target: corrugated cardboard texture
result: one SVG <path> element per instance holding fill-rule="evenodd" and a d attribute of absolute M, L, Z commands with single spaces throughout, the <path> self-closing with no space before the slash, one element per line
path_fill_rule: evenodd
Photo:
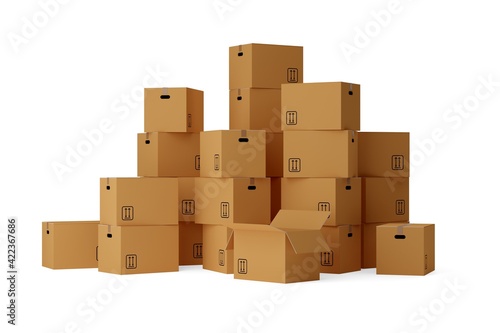
<path fill-rule="evenodd" d="M 248 88 L 281 88 L 281 83 L 299 83 L 303 82 L 303 47 L 262 44 L 248 44 L 244 45 L 234 46 L 229 48 L 229 89 Z"/>
<path fill-rule="evenodd" d="M 194 222 L 179 222 L 179 265 L 203 265 L 203 225 L 192 223 Z"/>
<path fill-rule="evenodd" d="M 199 133 L 174 133 L 155 132 L 151 133 L 138 133 L 138 176 L 161 177 L 198 177 L 200 173 L 200 137 Z"/>
<path fill-rule="evenodd" d="M 351 178 L 357 176 L 357 144 L 357 131 L 284 131 L 284 177 L 293 178 L 321 177 L 344 178 Z"/>
<path fill-rule="evenodd" d="M 358 226 L 361 222 L 361 178 L 283 178 L 281 183 L 282 185 L 282 209 L 289 209 L 329 211 L 330 215 L 324 226 L 331 226 L 349 224 Z"/>
<path fill-rule="evenodd" d="M 117 226 L 99 225 L 98 230 L 99 249 L 98 254 L 98 271 L 117 274 L 130 274 L 179 271 L 179 225 L 159 226 Z"/>
<path fill-rule="evenodd" d="M 154 178 L 146 177 L 138 178 L 101 178 L 100 183 L 100 217 L 101 224 L 116 225 L 176 225 L 178 222 L 178 182 L 177 178 Z"/>
<path fill-rule="evenodd" d="M 408 224 L 403 226 L 383 225 L 377 227 L 376 234 L 377 239 L 376 266 L 377 274 L 417 275 L 425 275 L 435 270 L 435 228 L 434 224 Z"/>
<path fill-rule="evenodd" d="M 409 177 L 410 173 L 410 164 L 409 155 L 410 137 L 409 133 L 387 132 L 358 132 L 358 157 L 359 177 Z"/>
<path fill-rule="evenodd" d="M 367 223 L 396 222 L 405 222 L 409 221 L 409 178 L 362 178 L 362 222 Z"/>
<path fill-rule="evenodd" d="M 230 122 L 230 129 L 240 130 L 242 129 L 265 130 L 269 132 L 281 132 L 281 89 L 265 89 L 243 88 L 241 89 L 234 89 L 230 90 L 229 102 L 230 110 L 229 116 Z"/>
<path fill-rule="evenodd" d="M 232 243 L 233 241 L 233 230 L 224 226 L 214 225 L 203 225 L 203 268 L 209 270 L 226 274 L 233 274 L 233 262 L 234 248 Z"/>
<path fill-rule="evenodd" d="M 361 243 L 362 248 L 361 263 L 361 268 L 376 268 L 376 227 L 380 225 L 391 225 L 398 226 L 410 223 L 408 222 L 388 223 L 382 222 L 384 223 L 362 223 L 362 239 Z"/>
<path fill-rule="evenodd" d="M 361 269 L 361 225 L 343 225 L 341 226 L 324 226 L 321 230 L 326 241 L 330 247 L 331 251 L 327 252 L 321 252 L 320 261 L 320 273 L 343 273 L 357 271 Z"/>
<path fill-rule="evenodd" d="M 282 85 L 282 130 L 360 130 L 360 85 L 342 82 L 323 82 L 321 83 L 310 83 L 288 84 Z"/>
<path fill-rule="evenodd" d="M 203 100 L 203 91 L 187 88 L 144 88 L 144 132 L 199 132 L 203 131 L 203 115 L 204 111 Z"/>
<path fill-rule="evenodd" d="M 97 248 L 98 244 L 97 229 L 99 221 L 71 221 L 66 222 L 42 222 L 42 266 L 49 268 L 56 269 L 93 268 L 97 268 Z"/>

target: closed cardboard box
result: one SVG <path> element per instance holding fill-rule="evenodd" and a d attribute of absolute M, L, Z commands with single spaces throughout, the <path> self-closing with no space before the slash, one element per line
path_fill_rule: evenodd
<path fill-rule="evenodd" d="M 376 270 L 377 274 L 416 275 L 425 275 L 435 270 L 435 228 L 434 224 L 404 224 L 399 226 L 389 225 L 382 225 L 377 227 L 376 234 L 377 239 L 376 262 Z"/>
<path fill-rule="evenodd" d="M 362 222 L 367 223 L 394 222 L 405 222 L 409 221 L 409 178 L 375 178 L 369 177 L 367 178 L 362 178 Z"/>
<path fill-rule="evenodd" d="M 320 273 L 334 273 L 336 274 L 357 271 L 361 269 L 361 225 L 343 225 L 341 226 L 323 226 L 321 231 L 326 241 L 330 248 L 330 251 L 322 252 L 320 254 Z"/>
<path fill-rule="evenodd" d="M 288 84 L 282 85 L 282 130 L 360 130 L 360 86 L 356 84 L 341 82 L 324 82 L 322 83 L 310 83 Z"/>
<path fill-rule="evenodd" d="M 188 265 L 199 265 L 203 264 L 203 225 L 197 224 L 193 222 L 179 222 L 179 266 Z"/>
<path fill-rule="evenodd" d="M 323 177 L 328 178 L 351 178 L 357 176 L 357 150 L 358 144 L 356 131 L 284 131 L 284 177 L 291 178 Z"/>
<path fill-rule="evenodd" d="M 233 234 L 233 230 L 227 227 L 218 225 L 203 225 L 203 269 L 209 270 L 226 274 L 232 274 L 233 272 L 234 249 Z"/>
<path fill-rule="evenodd" d="M 335 226 L 347 224 L 356 225 L 361 224 L 361 178 L 282 178 L 282 209 L 316 210 L 330 212 L 330 216 L 325 223 L 325 226 Z"/>
<path fill-rule="evenodd" d="M 97 268 L 97 228 L 100 221 L 69 221 L 67 222 L 42 222 L 42 266 L 49 268 L 56 269 L 93 268 Z"/>
<path fill-rule="evenodd" d="M 394 178 L 405 177 L 409 177 L 410 173 L 409 149 L 410 143 L 410 137 L 409 133 L 397 132 L 358 132 L 358 163 L 359 171 L 358 173 L 360 177 L 389 177 Z"/>
<path fill-rule="evenodd" d="M 362 223 L 361 226 L 362 235 L 362 239 L 361 268 L 376 268 L 376 231 L 377 226 L 386 224 L 391 225 L 397 226 L 408 223 L 410 222 L 388 223 L 382 222 L 384 223 Z"/>
<path fill-rule="evenodd" d="M 196 216 L 195 191 L 195 182 L 196 178 L 192 177 L 178 177 L 179 199 L 178 214 L 178 220 L 184 222 L 195 222 Z"/>
<path fill-rule="evenodd" d="M 235 177 L 248 177 L 263 178 L 266 174 L 266 132 L 263 130 L 221 130 L 217 131 L 208 131 L 200 133 L 200 144 L 201 162 L 200 177 L 206 177 L 230 178 Z"/>
<path fill-rule="evenodd" d="M 134 178 L 101 178 L 100 183 L 100 220 L 101 224 L 114 225 L 125 225 L 129 226 L 136 225 L 177 225 L 178 221 L 178 178 L 172 178 L 132 177 Z"/>
<path fill-rule="evenodd" d="M 281 88 L 281 83 L 299 83 L 303 82 L 303 48 L 298 46 L 291 46 L 264 44 L 248 44 L 244 45 L 234 46 L 229 48 L 229 89 L 248 88 Z"/>
<path fill-rule="evenodd" d="M 161 226 L 113 226 L 100 224 L 98 228 L 98 240 L 99 244 L 98 253 L 98 271 L 117 274 L 130 274 L 179 271 L 179 229 L 178 225 Z"/>
<path fill-rule="evenodd" d="M 238 88 L 230 90 L 230 111 L 229 115 L 230 121 L 230 129 L 234 129 L 239 130 L 244 129 L 265 130 L 271 132 L 281 132 L 281 89 Z"/>
<path fill-rule="evenodd" d="M 283 133 L 267 132 L 266 135 L 266 177 L 283 177 Z"/>
<path fill-rule="evenodd" d="M 203 100 L 203 91 L 187 88 L 145 88 L 144 93 L 144 132 L 199 132 L 203 131 L 203 115 L 204 111 Z"/>
<path fill-rule="evenodd" d="M 196 188 L 195 192 L 196 216 L 196 222 L 202 224 L 207 224 L 231 226 L 232 224 L 239 223 L 270 224 L 271 208 L 271 184 L 269 178 L 196 178 L 195 183 Z"/>
<path fill-rule="evenodd" d="M 138 133 L 138 176 L 161 177 L 198 177 L 200 172 L 200 137 L 199 133 L 176 133 L 155 132 L 151 133 Z"/>
<path fill-rule="evenodd" d="M 285 283 L 319 280 L 320 267 L 319 258 L 321 252 L 329 251 L 329 247 L 323 237 L 320 229 L 328 216 L 328 212 L 285 210 L 281 210 L 270 225 L 239 224 L 234 226 L 234 278 L 239 279 Z"/>

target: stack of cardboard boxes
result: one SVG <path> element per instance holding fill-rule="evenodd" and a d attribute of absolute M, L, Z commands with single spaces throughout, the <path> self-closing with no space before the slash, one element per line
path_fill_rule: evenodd
<path fill-rule="evenodd" d="M 203 91 L 186 88 L 145 88 L 145 133 L 138 133 L 138 178 L 103 178 L 100 182 L 100 221 L 66 222 L 46 222 L 42 223 L 43 265 L 52 268 L 77 268 L 98 267 L 99 271 L 122 274 L 177 271 L 180 265 L 203 264 L 203 268 L 221 273 L 234 274 L 234 278 L 287 283 L 319 279 L 320 273 L 343 273 L 376 267 L 379 274 L 400 274 L 423 275 L 434 270 L 434 224 L 409 224 L 409 133 L 360 132 L 360 85 L 342 82 L 303 83 L 303 47 L 256 44 L 234 46 L 229 49 L 230 130 L 203 131 Z"/>

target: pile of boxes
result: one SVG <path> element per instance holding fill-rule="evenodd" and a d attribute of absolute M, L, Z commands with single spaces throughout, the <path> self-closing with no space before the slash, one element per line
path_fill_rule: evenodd
<path fill-rule="evenodd" d="M 81 222 L 44 222 L 42 233 L 42 265 L 51 268 L 96 268 L 103 272 L 122 274 L 177 271 L 181 265 L 203 265 L 204 269 L 234 275 L 234 278 L 285 283 L 320 279 L 320 273 L 347 273 L 376 267 L 378 274 L 424 275 L 434 270 L 434 224 L 409 224 L 409 133 L 360 132 L 360 85 L 342 82 L 303 83 L 303 47 L 256 44 L 234 46 L 229 49 L 229 88 L 230 130 L 203 131 L 203 91 L 187 88 L 146 88 L 144 97 L 145 133 L 138 133 L 138 178 L 101 178 L 100 183 L 100 220 Z"/>

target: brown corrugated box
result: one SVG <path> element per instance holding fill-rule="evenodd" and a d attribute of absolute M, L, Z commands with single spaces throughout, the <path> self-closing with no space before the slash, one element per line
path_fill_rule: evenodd
<path fill-rule="evenodd" d="M 230 111 L 229 115 L 230 121 L 230 129 L 234 129 L 239 130 L 244 129 L 265 130 L 269 132 L 281 132 L 281 89 L 273 89 L 239 88 L 230 90 Z"/>
<path fill-rule="evenodd" d="M 361 268 L 376 268 L 376 227 L 384 224 L 396 226 L 409 223 L 409 222 L 388 223 L 384 222 L 382 223 L 361 223 L 362 239 L 361 243 L 362 248 L 361 257 Z"/>
<path fill-rule="evenodd" d="M 179 177 L 178 180 L 179 195 L 178 220 L 185 222 L 195 222 L 196 216 L 195 190 L 195 177 Z"/>
<path fill-rule="evenodd" d="M 220 178 L 241 177 L 247 177 L 264 178 L 266 175 L 266 132 L 263 130 L 221 130 L 217 131 L 208 131 L 200 133 L 200 146 L 201 162 L 200 177 L 216 177 Z"/>
<path fill-rule="evenodd" d="M 435 270 L 435 228 L 434 224 L 403 224 L 398 226 L 390 225 L 385 225 L 377 226 L 376 235 L 377 239 L 376 262 L 376 274 L 418 275 L 425 275 Z"/>
<path fill-rule="evenodd" d="M 271 208 L 271 187 L 269 178 L 195 178 L 195 187 L 196 222 L 202 224 L 207 224 L 231 226 L 234 223 L 243 223 L 266 224 L 270 224 Z"/>
<path fill-rule="evenodd" d="M 244 45 L 234 46 L 229 48 L 229 89 L 248 88 L 281 88 L 281 83 L 299 83 L 303 82 L 303 47 L 265 44 L 248 44 Z"/>
<path fill-rule="evenodd" d="M 97 248 L 98 244 L 97 229 L 100 221 L 72 221 L 64 222 L 42 222 L 42 266 L 49 268 L 56 269 L 93 268 L 97 268 Z"/>
<path fill-rule="evenodd" d="M 203 264 L 203 225 L 197 224 L 193 222 L 183 222 L 179 221 L 179 265 L 199 265 Z"/>
<path fill-rule="evenodd" d="M 357 146 L 358 144 L 356 131 L 347 130 L 345 131 L 284 131 L 284 177 L 295 178 L 320 177 L 330 178 L 349 178 L 356 177 L 358 169 L 357 160 L 358 156 Z"/>
<path fill-rule="evenodd" d="M 360 130 L 360 86 L 356 84 L 341 82 L 323 82 L 319 83 L 282 84 L 282 130 Z"/>
<path fill-rule="evenodd" d="M 110 225 L 124 225 L 128 226 L 137 225 L 178 225 L 178 178 L 132 177 L 130 178 L 100 178 L 100 223 Z"/>
<path fill-rule="evenodd" d="M 361 178 L 282 178 L 282 209 L 316 210 L 321 211 L 330 211 L 330 216 L 325 223 L 325 226 L 334 226 L 347 224 L 358 225 L 361 223 Z"/>
<path fill-rule="evenodd" d="M 144 132 L 199 132 L 203 131 L 203 117 L 204 111 L 203 91 L 187 88 L 144 88 Z"/>
<path fill-rule="evenodd" d="M 228 274 L 233 274 L 234 243 L 233 238 L 233 229 L 219 225 L 203 225 L 203 268 L 208 270 Z"/>
<path fill-rule="evenodd" d="M 367 223 L 394 222 L 405 222 L 409 221 L 409 178 L 370 178 L 362 178 L 362 222 Z"/>
<path fill-rule="evenodd" d="M 406 132 L 358 132 L 358 165 L 359 171 L 358 173 L 360 177 L 389 177 L 394 178 L 405 177 L 409 177 L 410 173 L 409 149 L 410 141 L 410 135 Z"/>
<path fill-rule="evenodd" d="M 361 225 L 343 225 L 341 226 L 323 226 L 321 231 L 327 243 L 330 247 L 330 251 L 320 253 L 320 273 L 343 273 L 357 271 L 361 269 Z"/>
<path fill-rule="evenodd" d="M 179 229 L 178 225 L 158 226 L 114 226 L 101 224 L 98 228 L 98 239 L 99 243 L 98 254 L 98 271 L 117 274 L 130 274 L 179 271 Z"/>
<path fill-rule="evenodd" d="M 285 283 L 305 281 L 319 280 L 320 266 L 319 260 L 320 252 L 329 251 L 329 247 L 322 235 L 320 229 L 328 216 L 328 212 L 290 210 L 281 210 L 270 225 L 262 225 L 240 224 L 234 226 L 234 278 L 240 279 Z"/>
<path fill-rule="evenodd" d="M 138 176 L 161 177 L 198 177 L 200 173 L 200 137 L 199 133 L 176 133 L 155 132 L 151 133 L 138 133 Z"/>

